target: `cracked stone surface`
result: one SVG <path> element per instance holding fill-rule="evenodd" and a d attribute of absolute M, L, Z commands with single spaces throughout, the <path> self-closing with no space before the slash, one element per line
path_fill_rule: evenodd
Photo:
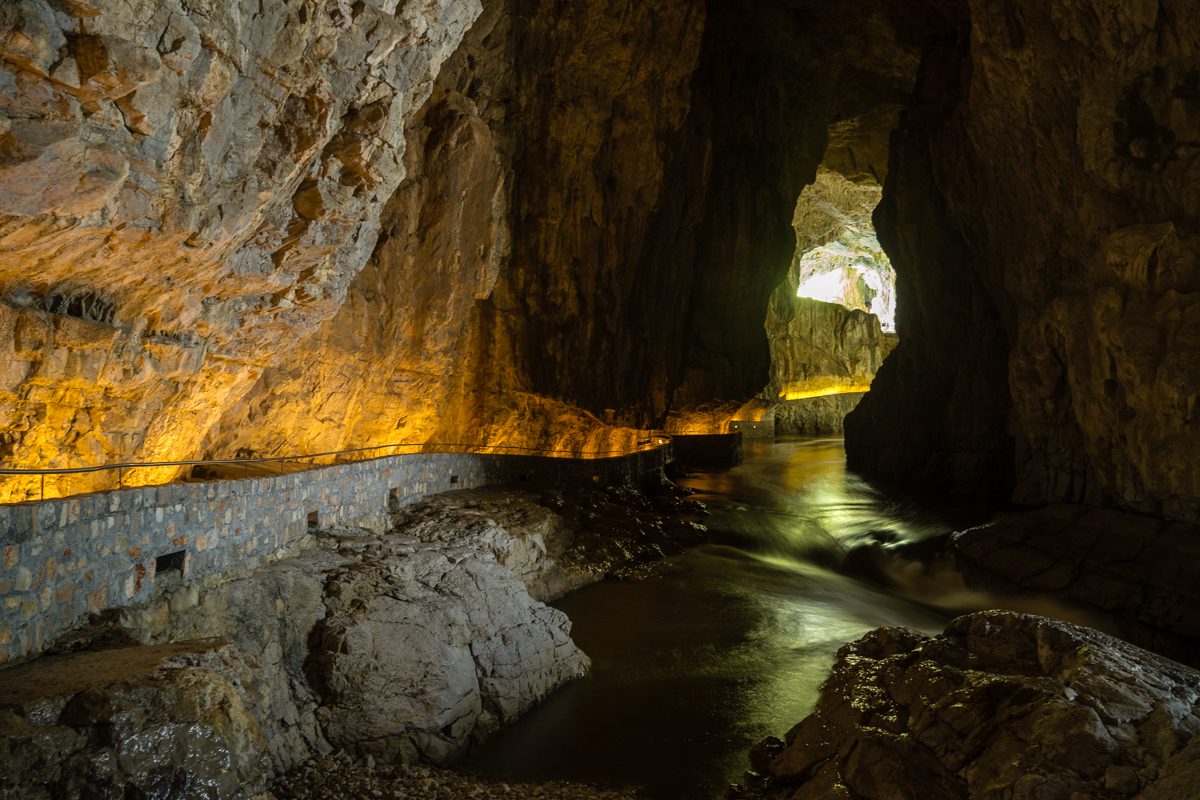
<path fill-rule="evenodd" d="M 268 763 L 263 753 L 264 735 L 246 688 L 252 683 L 255 663 L 233 647 L 212 642 L 193 642 L 152 647 L 130 647 L 46 658 L 0 673 L 0 797 L 43 800 L 66 797 L 232 797 L 247 796 L 243 788 L 260 784 Z"/>
<path fill-rule="evenodd" d="M 326 615 L 313 630 L 306 669 L 319 697 L 318 721 L 331 744 L 358 753 L 409 762 L 421 757 L 440 764 L 461 752 L 469 742 L 479 740 L 513 720 L 561 684 L 586 673 L 591 661 L 570 640 L 570 622 L 563 613 L 533 600 L 520 579 L 473 543 L 429 543 L 399 535 L 363 544 L 360 560 L 332 572 L 325 584 Z"/>
<path fill-rule="evenodd" d="M 0 352 L 4 353 L 0 397 L 6 432 L 0 454 L 9 466 L 70 466 L 108 461 L 170 459 L 197 452 L 224 407 L 240 398 L 261 373 L 336 312 L 377 243 L 382 209 L 404 176 L 405 122 L 432 91 L 434 78 L 481 10 L 478 0 L 287 2 L 283 0 L 105 0 L 13 0 L 0 6 Z M 29 487 L 8 482 L 6 496 L 20 498 Z M 64 486 L 87 488 L 91 479 L 78 477 Z"/>
<path fill-rule="evenodd" d="M 999 515 L 993 523 L 954 535 L 951 548 L 968 582 L 980 588 L 1008 593 L 1043 592 L 1114 617 L 1121 636 L 1139 645 L 1193 665 L 1200 665 L 1200 593 L 1196 588 L 1195 565 L 1200 562 L 1200 533 L 1194 525 L 1168 522 L 1158 518 L 1075 505 L 1057 505 L 1036 511 Z"/>
<path fill-rule="evenodd" d="M 1155 800 L 1196 796 L 1200 785 L 1200 672 L 1092 630 L 1035 616 L 993 611 L 960 617 L 934 638 L 899 628 L 882 628 L 839 650 L 831 676 L 823 687 L 816 711 L 788 733 L 786 742 L 770 739 L 757 750 L 754 760 L 764 773 L 733 796 L 777 800 L 891 798 L 895 800 L 1064 800 L 1133 798 Z"/>

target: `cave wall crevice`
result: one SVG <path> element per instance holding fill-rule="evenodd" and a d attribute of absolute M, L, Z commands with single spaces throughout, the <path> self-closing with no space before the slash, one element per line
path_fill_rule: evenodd
<path fill-rule="evenodd" d="M 900 348 L 848 428 L 847 445 L 852 462 L 884 476 L 923 475 L 922 465 L 973 449 L 977 467 L 953 478 L 957 489 L 1001 495 L 1010 474 L 1014 499 L 1022 503 L 1081 502 L 1194 521 L 1200 517 L 1200 476 L 1194 466 L 1200 428 L 1195 424 L 1200 358 L 1200 261 L 1197 256 L 1200 161 L 1200 99 L 1194 89 L 1200 35 L 1183 3 L 1011 2 L 999 5 L 973 1 L 961 4 L 948 29 L 961 38 L 956 50 L 935 43 L 926 51 L 923 69 L 928 92 L 905 120 L 894 144 L 880 231 L 901 275 Z M 947 393 L 924 412 L 907 399 L 924 384 L 941 382 Z M 973 312 L 969 319 L 950 305 L 946 288 L 954 281 L 971 284 L 958 301 Z M 886 419 L 905 423 L 887 431 Z"/>

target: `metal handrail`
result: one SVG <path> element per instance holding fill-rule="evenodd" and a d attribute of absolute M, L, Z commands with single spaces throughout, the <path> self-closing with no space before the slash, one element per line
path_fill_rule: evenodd
<path fill-rule="evenodd" d="M 0 475 L 41 476 L 40 497 L 45 500 L 45 476 L 50 475 L 78 474 L 117 470 L 117 487 L 123 488 L 124 471 L 142 468 L 187 467 L 218 465 L 242 465 L 248 474 L 250 464 L 287 463 L 297 461 L 341 456 L 397 448 L 463 448 L 481 455 L 506 453 L 487 453 L 482 451 L 495 450 L 507 450 L 540 455 L 565 454 L 576 458 L 600 456 L 617 456 L 649 451 L 665 445 L 672 438 L 668 433 L 653 432 L 649 440 L 640 440 L 635 450 L 578 451 L 560 448 L 543 448 L 509 445 L 427 442 L 397 443 L 290 456 L 150 462 L 132 462 L 69 468 L 26 469 L 0 468 Z M 332 465 L 312 464 L 313 468 Z"/>

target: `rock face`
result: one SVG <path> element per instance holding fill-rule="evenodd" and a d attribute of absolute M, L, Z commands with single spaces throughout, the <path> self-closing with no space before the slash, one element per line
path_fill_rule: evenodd
<path fill-rule="evenodd" d="M 659 424 L 672 400 L 745 399 L 761 389 L 769 360 L 761 319 L 794 251 L 789 214 L 831 140 L 845 172 L 877 172 L 879 132 L 866 121 L 903 101 L 915 51 L 877 0 L 835 9 L 813 1 L 620 3 L 433 2 L 160 4 L 25 1 L 7 4 L 0 20 L 0 123 L 4 158 L 0 182 L 0 352 L 11 352 L 1 388 L 5 466 L 74 466 L 116 461 L 312 451 L 401 440 L 550 445 L 579 451 L 627 447 L 638 434 L 605 424 Z M 107 485 L 111 475 L 50 479 L 50 493 Z M 38 487 L 10 478 L 4 498 L 23 499 Z M 143 470 L 133 481 L 169 479 L 173 471 Z"/>
<path fill-rule="evenodd" d="M 698 245 L 683 382 L 674 396 L 676 405 L 698 405 L 716 398 L 743 399 L 760 393 L 771 362 L 766 336 L 758 332 L 772 292 L 783 282 L 797 249 L 793 215 L 803 188 L 814 181 L 823 158 L 831 169 L 860 179 L 879 165 L 875 180 L 886 171 L 882 155 L 890 126 L 880 121 L 904 104 L 915 70 L 915 36 L 906 17 L 883 3 L 863 2 L 838 5 L 816 2 L 782 3 L 710 3 L 707 37 L 696 79 L 705 140 L 711 141 L 711 150 L 696 157 L 699 163 L 711 164 L 712 175 L 704 190 L 708 196 Z M 693 254 L 685 249 L 679 255 L 691 259 Z"/>
<path fill-rule="evenodd" d="M 2 455 L 9 466 L 72 466 L 124 459 L 169 459 L 197 453 L 223 408 L 237 402 L 264 370 L 336 312 L 379 238 L 381 210 L 404 176 L 404 123 L 430 93 L 434 76 L 481 10 L 477 1 L 436 0 L 397 7 L 395 0 L 324 4 L 272 2 L 54 2 L 20 0 L 0 9 L 0 347 L 5 365 L 0 392 L 5 431 Z M 9 484 L 5 499 L 23 497 L 23 486 Z M 93 478 L 84 475 L 62 488 L 85 488 Z"/>
<path fill-rule="evenodd" d="M 823 165 L 797 201 L 793 223 L 797 248 L 786 278 L 771 294 L 764 326 L 770 346 L 770 379 L 760 396 L 766 403 L 775 403 L 775 434 L 816 435 L 842 434 L 844 418 L 870 386 L 881 364 L 896 346 L 894 331 L 895 275 L 876 238 L 871 216 L 881 199 L 880 179 L 886 174 L 887 135 L 895 125 L 900 109 L 884 106 L 865 119 L 837 125 Z M 916 63 L 897 62 L 898 83 Z"/>
<path fill-rule="evenodd" d="M 861 393 L 867 390 L 880 366 L 896 345 L 896 337 L 882 332 L 878 317 L 859 310 L 851 310 L 841 305 L 776 292 L 767 319 L 767 331 L 771 346 L 771 381 L 763 392 L 764 400 L 797 400 L 809 396 L 847 392 Z"/>
<path fill-rule="evenodd" d="M 383 235 L 373 257 L 353 285 L 342 309 L 292 358 L 265 373 L 241 404 L 227 413 L 214 452 L 270 451 L 282 442 L 313 441 L 326 448 L 368 441 L 432 440 L 543 446 L 585 451 L 626 448 L 636 442 L 636 431 L 606 429 L 601 421 L 560 398 L 594 411 L 637 405 L 656 384 L 657 408 L 665 406 L 665 354 L 642 346 L 643 337 L 661 341 L 681 322 L 659 310 L 684 303 L 688 276 L 660 275 L 640 267 L 641 251 L 651 246 L 649 225 L 670 197 L 665 163 L 689 110 L 688 83 L 698 57 L 704 18 L 703 2 L 676 0 L 651 8 L 631 1 L 612 7 L 563 2 L 532 8 L 514 0 L 493 0 L 440 75 L 433 95 L 407 126 L 406 179 L 383 213 Z"/>
<path fill-rule="evenodd" d="M 1057 505 L 1033 512 L 1000 515 L 992 523 L 954 535 L 951 549 L 967 581 L 978 588 L 1006 593 L 1045 593 L 1109 617 L 1123 639 L 1195 666 L 1200 666 L 1200 607 L 1195 594 L 1195 565 L 1200 562 L 1200 530 L 1191 525 L 1166 522 L 1157 518 L 1081 506 Z"/>
<path fill-rule="evenodd" d="M 847 426 L 847 444 L 854 463 L 890 477 L 1016 497 L 1023 502 L 1067 501 L 1110 506 L 1191 521 L 1200 519 L 1200 473 L 1194 467 L 1200 427 L 1196 423 L 1200 343 L 1200 221 L 1195 187 L 1200 186 L 1200 105 L 1195 68 L 1200 36 L 1187 2 L 1138 3 L 1117 7 L 1096 1 L 1041 3 L 1023 0 L 999 4 L 974 1 L 942 4 L 941 31 L 928 42 L 917 103 L 905 116 L 895 142 L 879 227 L 900 279 L 899 349 Z"/>
<path fill-rule="evenodd" d="M 827 396 L 779 402 L 775 405 L 773 412 L 776 434 L 806 436 L 839 435 L 844 431 L 844 419 L 858 405 L 865 393 L 842 393 Z"/>
<path fill-rule="evenodd" d="M 771 798 L 895 798 L 899 800 L 963 800 L 967 798 L 1139 798 L 1149 800 L 1194 796 L 1200 791 L 1200 673 L 1099 633 L 1062 622 L 1005 612 L 982 612 L 953 620 L 942 635 L 930 638 L 905 629 L 880 629 L 841 649 L 814 713 L 789 732 L 786 743 L 769 744 L 757 754 L 767 779 L 740 796 Z"/>
<path fill-rule="evenodd" d="M 823 165 L 812 184 L 806 186 L 797 203 L 793 226 L 796 232 L 797 249 L 787 280 L 772 296 L 773 306 L 780 292 L 823 300 L 876 314 L 887 331 L 894 332 L 895 300 L 895 274 L 874 233 L 873 214 L 881 199 L 882 189 L 877 176 L 861 176 L 858 183 Z M 898 122 L 898 112 L 881 120 L 889 132 Z"/>
<path fill-rule="evenodd" d="M 0 751 L 0 794 L 7 798 L 109 797 L 246 797 L 249 787 L 260 785 L 267 762 L 262 756 L 263 735 L 245 688 L 253 679 L 252 664 L 233 647 L 191 643 L 52 657 L 0 673 L 0 733 L 6 744 Z"/>
<path fill-rule="evenodd" d="M 460 753 L 470 741 L 482 739 L 529 708 L 561 684 L 586 672 L 590 662 L 569 638 L 570 623 L 562 612 L 532 601 L 523 585 L 506 569 L 468 544 L 421 546 L 402 539 L 366 546 L 362 561 L 333 574 L 326 584 L 326 617 L 313 629 L 306 669 L 322 703 L 317 715 L 328 741 L 338 748 L 410 763 L 420 757 L 440 763 Z"/>

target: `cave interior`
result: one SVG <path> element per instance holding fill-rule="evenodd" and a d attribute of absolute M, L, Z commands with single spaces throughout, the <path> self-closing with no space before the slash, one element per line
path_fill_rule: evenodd
<path fill-rule="evenodd" d="M 432 598 L 426 562 L 373 573 L 364 565 L 418 558 L 386 539 L 355 549 L 348 536 L 297 557 L 351 502 L 297 501 L 266 555 L 230 538 L 230 499 L 217 486 L 299 487 L 312 468 L 411 454 L 554 455 L 573 461 L 642 454 L 695 435 L 843 437 L 846 468 L 890 493 L 986 507 L 995 518 L 945 547 L 973 589 L 1044 593 L 1107 618 L 1104 634 L 1039 617 L 961 616 L 933 640 L 877 632 L 842 650 L 816 710 L 775 749 L 759 747 L 743 797 L 874 797 L 885 780 L 903 797 L 1200 797 L 1200 601 L 1192 585 L 1200 546 L 1200 25 L 1189 0 L 922 0 L 901 6 L 882 0 L 423 0 L 5 0 L 0 25 L 0 616 L 0 703 L 12 797 L 65 796 L 89 781 L 188 798 L 187 780 L 155 784 L 162 762 L 184 775 L 183 755 L 162 756 L 154 769 L 114 768 L 69 736 L 131 718 L 130 749 L 159 735 L 192 697 L 178 678 L 161 678 L 163 658 L 204 672 L 215 731 L 195 751 L 222 750 L 231 766 L 212 785 L 220 798 L 331 752 L 440 765 L 514 719 L 587 665 L 548 602 L 584 581 L 513 565 L 523 544 L 472 567 L 474 586 L 513 579 L 481 601 L 493 612 L 516 592 L 538 661 L 538 676 L 412 734 L 343 699 L 366 670 L 356 648 L 483 647 L 478 621 L 389 645 L 355 632 L 344 599 L 404 578 Z M 958 692 L 968 662 L 1011 683 L 999 738 L 974 750 L 912 709 Z M 188 652 L 179 642 L 229 634 L 220 621 L 296 616 L 309 628 L 272 639 L 279 676 L 249 707 L 232 687 L 253 668 L 216 646 Z M 18 701 L 40 657 L 96 659 L 113 631 L 134 651 L 111 670 L 108 717 L 94 711 L 77 675 L 105 666 L 45 668 L 75 699 L 43 714 Z M 1061 677 L 1074 668 L 1099 676 L 1157 675 L 1121 692 L 1149 709 L 1124 728 L 1111 696 Z M 458 461 L 406 477 L 429 515 L 426 494 L 489 483 Z M 291 567 L 271 567 L 272 591 L 235 588 L 282 553 L 329 577 L 321 588 Z M 844 724 L 852 698 L 892 692 L 878 707 L 914 721 Z M 212 486 L 204 502 L 225 503 L 201 532 L 171 487 Z M 1092 737 L 1036 761 L 1003 736 L 1034 740 L 1036 729 L 1055 742 Z M 942 660 L 921 701 L 897 694 L 925 659 Z M 1064 682 L 1053 714 L 1028 696 L 1033 674 Z M 596 512 L 552 506 L 567 527 L 626 513 L 596 499 Z M 187 579 L 231 546 L 226 588 Z M 916 545 L 879 540 L 870 559 L 933 559 Z M 404 517 L 409 485 L 389 478 L 379 514 Z M 269 512 L 238 511 L 237 536 L 271 528 Z M 154 701 L 139 700 L 128 682 L 152 667 Z M 890 684 L 862 664 L 886 661 L 909 677 Z M 141 552 L 159 534 L 182 549 Z M 1067 657 L 1082 648 L 1101 654 L 1083 666 Z M 877 764 L 908 764 L 890 777 Z"/>

